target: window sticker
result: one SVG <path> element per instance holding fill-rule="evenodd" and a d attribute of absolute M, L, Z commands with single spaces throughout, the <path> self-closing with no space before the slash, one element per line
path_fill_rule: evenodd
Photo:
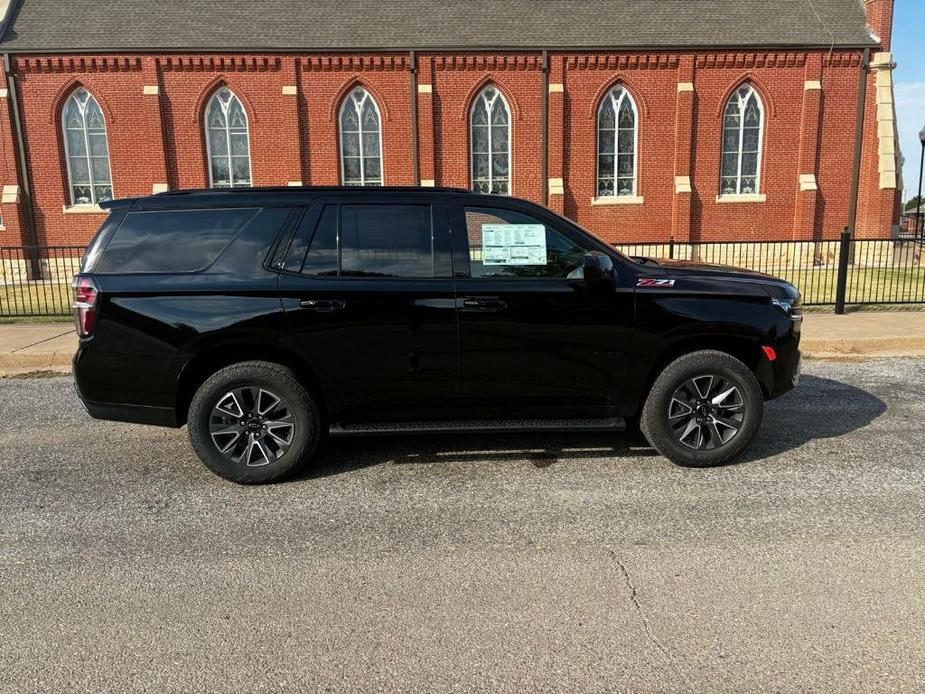
<path fill-rule="evenodd" d="M 545 226 L 541 224 L 482 224 L 482 265 L 504 265 L 517 266 L 546 265 L 547 259 Z"/>

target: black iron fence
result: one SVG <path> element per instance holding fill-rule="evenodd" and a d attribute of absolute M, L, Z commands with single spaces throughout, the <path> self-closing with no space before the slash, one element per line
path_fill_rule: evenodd
<path fill-rule="evenodd" d="M 746 268 L 784 278 L 800 288 L 807 306 L 834 306 L 836 311 L 843 311 L 845 305 L 896 304 L 925 304 L 925 242 L 920 238 L 853 239 L 843 233 L 839 239 L 815 241 L 778 240 L 772 241 L 653 242 L 614 244 L 617 249 L 628 255 L 696 261 Z M 84 250 L 82 246 L 57 246 L 53 247 L 0 247 L 0 318 L 70 315 L 72 299 L 71 281 Z"/>
<path fill-rule="evenodd" d="M 84 251 L 84 246 L 0 247 L 0 318 L 21 317 L 67 316 L 71 314 L 73 301 L 71 283 L 74 274 L 78 271 L 80 259 Z"/>
<path fill-rule="evenodd" d="M 614 244 L 617 249 L 628 255 L 687 260 L 733 266 L 762 272 L 788 280 L 799 288 L 804 298 L 804 304 L 814 306 L 833 306 L 837 312 L 843 312 L 845 305 L 898 304 L 925 303 L 925 245 L 921 239 L 907 238 L 854 239 L 844 232 L 839 239 L 814 241 L 780 240 L 764 241 L 682 242 Z"/>

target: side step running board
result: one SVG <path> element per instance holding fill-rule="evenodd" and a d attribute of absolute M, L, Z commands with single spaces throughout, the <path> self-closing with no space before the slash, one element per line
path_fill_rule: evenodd
<path fill-rule="evenodd" d="M 563 419 L 547 420 L 541 419 L 519 420 L 463 420 L 434 422 L 428 421 L 361 424 L 333 424 L 328 428 L 331 436 L 387 435 L 392 434 L 415 434 L 499 432 L 507 433 L 540 431 L 547 432 L 585 432 L 606 431 L 617 432 L 624 431 L 626 427 L 624 419 L 617 417 L 602 419 Z"/>

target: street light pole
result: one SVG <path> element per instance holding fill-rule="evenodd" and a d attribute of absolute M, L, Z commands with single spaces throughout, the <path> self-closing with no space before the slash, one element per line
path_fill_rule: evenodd
<path fill-rule="evenodd" d="M 921 150 L 920 173 L 916 210 L 915 233 L 916 238 L 922 234 L 923 230 L 921 225 L 922 219 L 922 209 L 923 205 L 922 194 L 922 186 L 923 172 L 925 172 L 925 126 L 919 134 L 921 145 Z"/>

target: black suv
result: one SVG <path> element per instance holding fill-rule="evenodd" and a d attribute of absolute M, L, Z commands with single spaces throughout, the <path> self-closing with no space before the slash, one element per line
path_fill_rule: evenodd
<path fill-rule="evenodd" d="M 243 484 L 274 480 L 307 463 L 323 435 L 554 430 L 618 431 L 635 421 L 658 452 L 681 465 L 708 466 L 729 460 L 749 445 L 760 425 L 764 401 L 794 388 L 799 373 L 800 295 L 790 283 L 762 274 L 719 266 L 624 256 L 568 220 L 530 202 L 451 189 L 331 187 L 182 191 L 102 203 L 111 212 L 91 243 L 74 283 L 80 346 L 73 363 L 79 394 L 92 417 L 177 427 L 187 423 L 192 446 L 205 464 L 219 475 Z"/>

